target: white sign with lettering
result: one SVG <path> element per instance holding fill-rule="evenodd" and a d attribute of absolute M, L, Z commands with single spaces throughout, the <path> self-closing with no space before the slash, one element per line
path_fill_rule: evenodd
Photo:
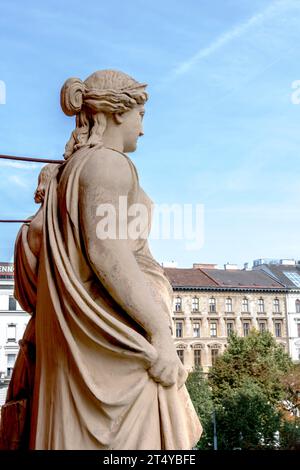
<path fill-rule="evenodd" d="M 12 265 L 0 265 L 0 273 L 14 273 L 14 266 Z"/>

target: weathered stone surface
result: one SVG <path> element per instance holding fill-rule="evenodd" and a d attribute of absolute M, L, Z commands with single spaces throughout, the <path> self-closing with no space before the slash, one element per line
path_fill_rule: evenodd
<path fill-rule="evenodd" d="M 43 225 L 36 284 L 35 324 L 36 342 L 36 367 L 30 431 L 30 447 L 36 449 L 190 449 L 198 440 L 201 433 L 201 426 L 184 384 L 186 373 L 177 355 L 171 333 L 172 289 L 159 263 L 152 257 L 147 240 L 151 226 L 152 202 L 140 186 L 135 166 L 126 154 L 135 150 L 138 138 L 143 135 L 142 122 L 147 95 L 144 84 L 140 84 L 124 73 L 113 71 L 98 71 L 83 82 L 79 79 L 68 79 L 62 89 L 61 96 L 62 108 L 67 115 L 76 115 L 76 126 L 66 147 L 65 156 L 66 161 L 51 178 L 46 194 L 42 212 Z M 134 204 L 143 208 L 138 236 L 131 225 Z M 104 208 L 113 216 L 107 219 L 110 231 L 108 237 L 103 236 Z M 29 288 L 26 279 L 22 279 L 24 293 Z M 120 206 L 120 198 L 126 201 L 126 210 Z M 25 252 L 23 263 L 28 263 Z"/>

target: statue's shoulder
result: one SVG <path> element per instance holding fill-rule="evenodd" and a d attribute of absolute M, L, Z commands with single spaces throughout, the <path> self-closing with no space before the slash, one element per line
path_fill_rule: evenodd
<path fill-rule="evenodd" d="M 80 184 L 84 186 L 90 186 L 94 184 L 108 185 L 111 186 L 117 185 L 119 187 L 123 185 L 126 186 L 132 182 L 132 172 L 129 158 L 126 155 L 111 149 L 106 148 L 97 149 L 88 155 L 85 163 L 80 175 Z"/>

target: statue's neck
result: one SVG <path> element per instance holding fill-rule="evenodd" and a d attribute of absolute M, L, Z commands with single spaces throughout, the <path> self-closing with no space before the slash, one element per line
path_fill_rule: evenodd
<path fill-rule="evenodd" d="M 119 130 L 113 127 L 108 127 L 105 131 L 103 137 L 103 143 L 105 147 L 113 149 L 122 153 L 124 152 L 124 146 L 123 137 Z"/>

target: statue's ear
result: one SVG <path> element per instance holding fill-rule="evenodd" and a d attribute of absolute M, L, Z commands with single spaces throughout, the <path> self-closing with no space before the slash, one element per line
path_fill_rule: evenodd
<path fill-rule="evenodd" d="M 114 113 L 113 116 L 114 122 L 119 125 L 123 123 L 124 119 L 124 113 Z"/>

